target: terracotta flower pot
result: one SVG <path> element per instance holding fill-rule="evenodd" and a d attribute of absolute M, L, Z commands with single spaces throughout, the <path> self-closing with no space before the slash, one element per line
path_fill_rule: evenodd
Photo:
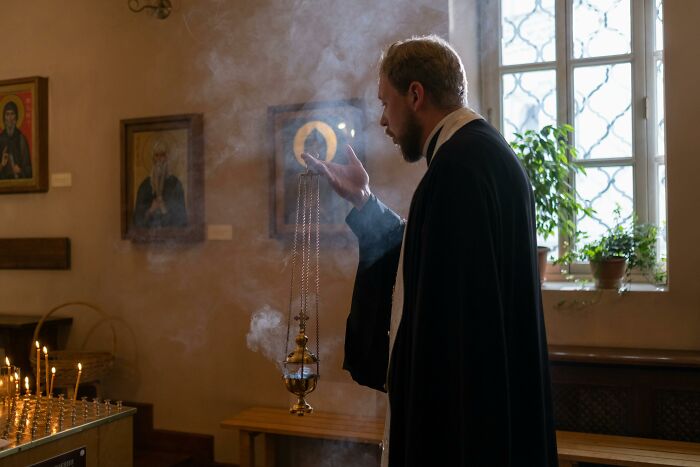
<path fill-rule="evenodd" d="M 540 278 L 541 283 L 545 281 L 546 268 L 547 264 L 547 255 L 550 250 L 548 247 L 541 246 L 537 246 L 538 258 L 538 267 Z"/>
<path fill-rule="evenodd" d="M 622 285 L 622 281 L 625 275 L 627 264 L 626 258 L 621 257 L 613 257 L 600 261 L 591 261 L 590 264 L 593 276 L 596 282 L 596 287 L 600 289 L 619 289 Z"/>

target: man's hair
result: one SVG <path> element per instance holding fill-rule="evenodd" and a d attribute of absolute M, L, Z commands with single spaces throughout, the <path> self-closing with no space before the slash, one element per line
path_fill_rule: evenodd
<path fill-rule="evenodd" d="M 14 112 L 16 116 L 18 113 L 18 108 L 15 102 L 11 101 L 8 101 L 5 105 L 3 109 L 3 115 L 9 110 L 15 111 Z"/>
<path fill-rule="evenodd" d="M 411 82 L 417 81 L 421 83 L 432 102 L 439 107 L 446 108 L 457 106 L 462 107 L 467 106 L 467 81 L 463 65 L 458 55 L 449 43 L 434 34 L 395 42 L 384 51 L 380 59 L 380 73 L 386 77 L 394 88 L 402 94 L 406 93 Z"/>

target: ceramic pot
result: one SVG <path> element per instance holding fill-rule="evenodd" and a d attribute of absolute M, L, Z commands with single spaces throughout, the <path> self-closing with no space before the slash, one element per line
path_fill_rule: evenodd
<path fill-rule="evenodd" d="M 626 270 L 627 262 L 624 257 L 612 257 L 599 261 L 591 261 L 590 263 L 592 274 L 596 282 L 596 287 L 600 289 L 619 289 L 622 285 Z"/>

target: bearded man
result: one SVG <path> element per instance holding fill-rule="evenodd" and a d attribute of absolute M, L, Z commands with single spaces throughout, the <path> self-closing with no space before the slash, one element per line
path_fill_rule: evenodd
<path fill-rule="evenodd" d="M 427 170 L 414 193 L 406 222 L 371 194 L 367 172 L 349 147 L 347 166 L 303 156 L 310 169 L 325 175 L 336 192 L 355 206 L 346 219 L 359 242 L 359 262 L 346 329 L 344 367 L 358 383 L 388 393 L 389 407 L 383 464 L 393 467 L 516 467 L 557 467 L 557 448 L 551 408 L 548 356 L 537 265 L 533 194 L 527 176 L 506 141 L 488 122 L 467 107 L 467 82 L 461 61 L 450 45 L 435 35 L 396 42 L 387 49 L 381 58 L 378 96 L 383 108 L 380 123 L 408 162 L 426 159 Z"/>
<path fill-rule="evenodd" d="M 134 213 L 134 224 L 138 227 L 154 228 L 167 227 L 181 227 L 187 225 L 187 216 L 184 193 L 182 184 L 176 176 L 169 173 L 168 162 L 168 146 L 160 140 L 154 143 L 152 149 L 152 169 L 149 177 L 142 181 L 138 189 Z"/>

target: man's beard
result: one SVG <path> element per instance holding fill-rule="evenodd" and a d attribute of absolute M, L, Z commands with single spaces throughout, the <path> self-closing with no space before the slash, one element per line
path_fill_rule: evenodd
<path fill-rule="evenodd" d="M 416 162 L 422 158 L 422 151 L 420 146 L 421 128 L 414 114 L 409 114 L 406 123 L 405 130 L 402 136 L 397 136 L 397 141 L 402 153 L 404 160 L 410 163 Z"/>
<path fill-rule="evenodd" d="M 151 173 L 151 180 L 152 190 L 155 196 L 162 196 L 163 187 L 165 179 L 167 176 L 167 163 L 157 163 L 153 165 Z"/>

